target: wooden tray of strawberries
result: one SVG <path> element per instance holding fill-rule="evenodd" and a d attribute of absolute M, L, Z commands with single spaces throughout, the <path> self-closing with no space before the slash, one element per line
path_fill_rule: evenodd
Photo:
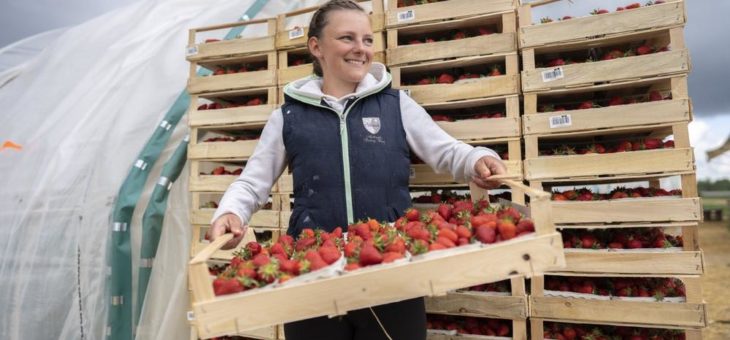
<path fill-rule="evenodd" d="M 484 192 L 471 191 L 474 201 L 461 201 L 424 212 L 412 209 L 392 225 L 372 220 L 358 222 L 347 227 L 347 234 L 340 228 L 328 233 L 321 230 L 305 229 L 297 239 L 282 235 L 275 243 L 262 245 L 255 242 L 247 243 L 225 267 L 212 272 L 210 256 L 224 245 L 232 236 L 227 234 L 217 239 L 189 262 L 189 279 L 193 301 L 192 323 L 203 339 L 314 317 L 342 315 L 352 310 L 424 296 L 444 295 L 451 290 L 502 280 L 518 275 L 533 276 L 565 265 L 561 236 L 555 229 L 551 219 L 550 194 L 527 187 L 521 183 L 504 179 L 505 184 L 525 192 L 530 198 L 531 208 L 508 204 L 494 205 L 478 197 L 486 197 Z"/>

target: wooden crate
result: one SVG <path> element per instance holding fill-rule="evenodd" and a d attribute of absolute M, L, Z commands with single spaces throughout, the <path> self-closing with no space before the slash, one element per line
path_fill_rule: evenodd
<path fill-rule="evenodd" d="M 222 196 L 224 192 L 192 192 L 192 206 L 190 220 L 192 225 L 209 225 L 216 209 L 204 207 L 206 203 L 211 201 L 218 202 Z M 272 205 L 272 209 L 261 209 L 254 213 L 249 222 L 249 225 L 257 229 L 272 229 L 276 230 L 280 228 L 280 223 L 279 208 L 273 202 L 277 197 L 271 195 Z"/>
<path fill-rule="evenodd" d="M 514 11 L 508 11 L 461 19 L 395 28 L 387 31 L 388 38 L 387 60 L 388 66 L 395 66 L 419 62 L 464 57 L 508 53 L 517 51 L 516 34 L 516 15 Z M 455 30 L 476 30 L 481 27 L 496 27 L 495 34 L 481 35 L 459 39 L 454 39 L 449 35 Z M 415 44 L 407 44 L 410 39 L 439 38 L 447 35 L 449 40 Z"/>
<path fill-rule="evenodd" d="M 588 15 L 568 20 L 554 22 L 543 24 L 533 24 L 531 12 L 533 4 L 524 4 L 519 9 L 519 39 L 521 48 L 533 48 L 571 43 L 584 43 L 609 38 L 621 37 L 643 32 L 684 26 L 686 19 L 684 1 L 680 0 L 640 8 L 599 15 Z"/>
<path fill-rule="evenodd" d="M 411 164 L 410 186 L 428 185 L 426 186 L 457 184 L 450 173 L 436 174 L 428 164 Z M 495 144 L 507 144 L 508 148 L 509 159 L 503 161 L 507 168 L 507 175 L 511 178 L 521 179 L 522 166 L 520 140 L 513 138 L 500 139 L 494 140 L 487 143 L 480 143 L 474 145 L 483 145 L 487 146 Z"/>
<path fill-rule="evenodd" d="M 388 1 L 388 9 L 385 15 L 385 21 L 386 27 L 391 28 L 409 25 L 426 23 L 458 18 L 462 18 L 486 14 L 498 13 L 508 11 L 514 11 L 517 7 L 519 3 L 515 0 L 492 0 L 488 1 L 478 0 L 449 0 L 432 3 L 399 7 L 396 1 Z"/>
<path fill-rule="evenodd" d="M 278 15 L 277 20 L 276 49 L 281 50 L 304 47 L 307 45 L 308 25 L 312 15 L 320 6 L 313 6 Z M 384 31 L 384 7 L 383 0 L 376 0 L 368 1 L 356 0 L 369 13 L 372 31 L 376 33 Z M 288 21 L 295 21 L 299 25 L 293 25 Z"/>
<path fill-rule="evenodd" d="M 444 103 L 435 105 L 423 105 L 430 115 L 458 115 L 467 112 L 486 112 L 496 110 L 505 114 L 504 118 L 486 118 L 457 120 L 452 122 L 444 121 L 437 121 L 438 125 L 445 131 L 456 139 L 469 143 L 478 143 L 503 138 L 520 137 L 521 133 L 519 109 L 519 98 L 517 95 L 496 97 Z"/>
<path fill-rule="evenodd" d="M 547 91 L 562 89 L 572 89 L 610 83 L 622 83 L 633 82 L 644 79 L 677 75 L 686 75 L 690 70 L 691 66 L 688 49 L 685 44 L 682 27 L 623 37 L 606 39 L 596 42 L 571 44 L 538 48 L 526 48 L 521 50 L 523 63 L 522 80 L 522 91 L 526 93 L 530 92 Z M 616 58 L 618 59 L 569 64 L 552 67 L 537 67 L 539 58 L 557 55 L 563 56 L 578 53 L 578 56 L 587 57 L 592 50 L 617 46 L 629 46 L 641 41 L 645 41 L 662 46 L 666 46 L 671 50 L 643 55 Z"/>
<path fill-rule="evenodd" d="M 695 170 L 694 155 L 689 140 L 687 122 L 669 122 L 664 124 L 657 124 L 646 126 L 609 128 L 597 131 L 591 130 L 543 135 L 525 135 L 525 158 L 524 163 L 525 179 L 533 181 L 557 181 L 571 179 L 583 179 L 630 178 L 657 174 L 672 175 L 693 174 Z M 565 145 L 574 145 L 614 139 L 615 144 L 620 140 L 632 137 L 632 141 L 641 136 L 662 140 L 669 136 L 674 136 L 675 147 L 658 149 L 609 153 L 597 154 L 555 155 L 543 156 L 539 155 L 539 148 L 568 140 L 573 142 Z"/>
<path fill-rule="evenodd" d="M 192 95 L 191 100 L 190 107 L 188 111 L 188 124 L 192 127 L 221 126 L 226 125 L 230 126 L 251 127 L 258 127 L 262 128 L 269 118 L 272 112 L 276 109 L 278 101 L 278 95 L 276 87 L 265 88 L 229 91 L 218 93 L 214 93 L 198 95 Z M 199 110 L 198 108 L 203 102 L 216 103 L 232 107 L 217 109 L 211 109 Z M 246 103 L 246 98 L 266 98 L 265 103 L 260 105 L 242 106 L 234 106 Z"/>
<path fill-rule="evenodd" d="M 299 283 L 258 291 L 252 291 L 221 297 L 214 297 L 207 261 L 212 254 L 231 238 L 230 233 L 217 239 L 190 262 L 190 280 L 194 298 L 193 309 L 199 334 L 204 338 L 324 315 L 341 315 L 351 310 L 422 296 L 441 295 L 450 290 L 487 282 L 497 281 L 520 274 L 531 275 L 563 264 L 561 239 L 550 222 L 549 195 L 505 179 L 512 186 L 519 187 L 531 196 L 531 214 L 537 228 L 536 234 L 477 249 L 467 249 L 440 257 L 433 257 L 385 266 L 377 266 L 307 283 Z M 447 269 L 452 275 L 446 276 L 432 274 Z M 257 311 L 251 314 L 252 307 Z"/>
<path fill-rule="evenodd" d="M 688 123 L 692 120 L 692 106 L 687 91 L 687 76 L 681 76 L 626 84 L 593 86 L 579 89 L 571 89 L 546 92 L 524 93 L 523 134 L 528 135 L 542 135 L 590 132 L 598 133 L 636 127 L 645 127 L 670 126 L 675 124 Z M 643 99 L 650 91 L 656 91 L 664 96 L 668 100 L 649 101 L 623 105 L 607 106 L 585 109 L 570 109 L 565 111 L 539 112 L 539 107 L 544 108 L 549 105 L 563 107 L 572 107 L 586 101 L 604 101 L 615 96 Z M 568 117 L 570 124 L 552 125 L 551 121 L 560 118 L 564 119 Z"/>
<path fill-rule="evenodd" d="M 400 66 L 391 68 L 393 79 L 393 87 L 407 91 L 414 100 L 421 105 L 481 98 L 496 97 L 516 94 L 520 93 L 520 82 L 518 74 L 517 55 L 513 53 L 496 55 L 471 57 L 466 57 L 452 60 L 435 62 L 428 62 L 416 65 Z M 504 65 L 506 71 L 504 75 L 479 78 L 458 81 L 452 84 L 404 85 L 406 79 L 437 76 L 440 72 L 448 72 L 454 69 L 484 69 L 484 73 L 493 64 Z"/>
<path fill-rule="evenodd" d="M 235 65 L 255 63 L 264 64 L 267 69 L 261 70 L 215 75 L 197 76 L 197 74 L 191 75 L 188 81 L 187 89 L 190 94 L 196 94 L 229 91 L 234 90 L 267 87 L 271 87 L 276 85 L 277 58 L 276 52 L 272 51 L 267 53 L 259 55 L 244 56 L 224 62 L 215 61 L 211 62 L 201 62 L 197 65 L 213 70 L 219 67 L 224 67 L 227 65 Z"/>
<path fill-rule="evenodd" d="M 676 234 L 683 235 L 689 235 L 688 242 L 685 242 L 682 249 L 661 250 L 657 249 L 640 249 L 630 250 L 624 249 L 610 250 L 604 249 L 600 250 L 571 248 L 565 248 L 566 266 L 560 272 L 624 275 L 622 274 L 673 275 L 702 275 L 704 271 L 704 261 L 702 252 L 692 236 L 697 234 L 699 230 L 698 222 L 675 222 L 673 223 L 650 223 L 646 224 L 636 223 L 630 223 L 613 225 L 609 224 L 603 225 L 596 224 L 590 225 L 557 225 L 562 229 L 609 229 L 662 227 L 668 229 L 674 229 Z"/>
<path fill-rule="evenodd" d="M 307 62 L 303 64 L 290 66 L 290 63 L 296 60 L 304 59 L 308 61 L 312 58 L 307 47 L 302 47 L 278 51 L 278 62 L 279 68 L 277 71 L 277 82 L 279 86 L 283 86 L 293 81 L 313 74 L 312 62 Z M 385 54 L 385 38 L 382 32 L 373 33 L 373 51 L 374 49 L 373 62 L 385 63 L 386 59 Z"/>
<path fill-rule="evenodd" d="M 213 129 L 195 128 L 191 128 L 190 139 L 190 143 L 188 147 L 188 159 L 226 160 L 246 160 L 252 155 L 258 142 L 258 139 L 248 140 L 229 141 L 203 142 L 207 137 L 234 136 L 237 131 L 246 130 L 235 126 L 233 127 L 221 127 Z"/>
<path fill-rule="evenodd" d="M 265 54 L 275 50 L 276 19 L 271 18 L 269 19 L 264 19 L 243 21 L 199 28 L 194 28 L 189 30 L 189 40 L 187 48 L 186 58 L 191 64 L 190 72 L 191 77 L 195 75 L 197 63 L 234 61 L 243 56 Z M 228 40 L 209 42 L 199 42 L 198 33 L 235 28 L 246 26 L 263 25 L 267 25 L 267 32 L 264 36 L 251 38 L 239 38 Z"/>
<path fill-rule="evenodd" d="M 528 315 L 527 296 L 525 288 L 525 281 L 523 277 L 510 278 L 511 288 L 511 296 L 503 296 L 491 295 L 480 292 L 461 291 L 448 293 L 444 296 L 436 296 L 426 298 L 426 307 L 427 313 L 463 316 L 486 317 L 504 319 L 512 319 L 512 339 L 527 339 L 527 333 L 526 321 Z M 457 338 L 461 339 L 465 335 L 461 335 Z"/>
<path fill-rule="evenodd" d="M 686 286 L 686 302 L 677 303 L 673 302 L 644 302 L 617 300 L 601 300 L 548 296 L 544 296 L 544 276 L 534 276 L 531 281 L 531 293 L 529 297 L 530 317 L 567 322 L 610 324 L 630 326 L 685 328 L 699 329 L 707 326 L 707 318 L 706 305 L 702 299 L 701 280 L 699 276 L 677 276 Z M 653 277 L 650 275 L 642 275 L 642 277 Z M 578 276 L 590 276 L 582 274 Z"/>
<path fill-rule="evenodd" d="M 571 320 L 543 319 L 543 318 L 530 317 L 529 321 L 530 323 L 530 329 L 531 339 L 548 339 L 543 337 L 544 331 L 544 324 L 546 321 L 576 324 L 599 324 L 595 322 L 588 323 Z M 686 328 L 681 328 L 684 332 L 686 340 L 703 340 L 702 329 Z M 635 325 L 631 325 L 610 323 L 599 323 L 604 325 L 631 326 Z M 674 329 L 674 327 L 661 327 L 661 328 Z M 658 328 L 660 327 L 650 327 L 653 328 Z"/>
<path fill-rule="evenodd" d="M 191 160 L 190 171 L 189 191 L 194 192 L 222 192 L 226 191 L 230 184 L 234 182 L 240 175 L 212 175 L 211 173 L 215 168 L 223 166 L 227 171 L 231 172 L 239 168 L 245 167 L 245 162 L 241 161 L 227 162 L 201 160 Z M 293 179 L 291 175 L 285 172 L 281 175 L 272 188 L 271 194 L 293 194 Z"/>

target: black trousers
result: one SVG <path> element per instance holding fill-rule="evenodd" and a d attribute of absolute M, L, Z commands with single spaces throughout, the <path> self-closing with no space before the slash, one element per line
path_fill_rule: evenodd
<path fill-rule="evenodd" d="M 321 317 L 284 324 L 285 337 L 288 340 L 389 340 L 383 329 L 384 328 L 393 340 L 426 340 L 426 318 L 424 298 L 418 298 L 374 307 L 357 310 L 349 312 L 345 315 L 332 318 Z M 378 318 L 383 327 L 378 322 Z M 377 319 L 373 314 L 377 315 Z"/>

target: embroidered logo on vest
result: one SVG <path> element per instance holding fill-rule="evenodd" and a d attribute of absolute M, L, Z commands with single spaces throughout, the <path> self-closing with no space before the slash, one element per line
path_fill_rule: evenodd
<path fill-rule="evenodd" d="M 361 119 L 363 119 L 363 123 L 366 130 L 372 134 L 376 134 L 380 131 L 381 125 L 381 123 L 379 117 L 365 117 Z"/>

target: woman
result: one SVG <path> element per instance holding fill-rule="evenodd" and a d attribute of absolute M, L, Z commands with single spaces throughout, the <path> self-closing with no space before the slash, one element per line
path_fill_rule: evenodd
<path fill-rule="evenodd" d="M 220 203 L 209 232 L 210 240 L 230 231 L 236 236 L 226 247 L 234 247 L 242 239 L 249 217 L 267 201 L 270 189 L 288 163 L 294 182 L 294 207 L 287 234 L 295 236 L 305 227 L 320 228 L 328 231 L 368 217 L 383 221 L 395 221 L 412 204 L 408 188 L 410 165 L 410 150 L 439 172 L 449 171 L 457 180 L 471 180 L 481 187 L 492 188 L 496 185 L 488 180 L 489 175 L 506 173 L 505 167 L 495 152 L 485 148 L 476 148 L 455 140 L 438 127 L 424 110 L 404 93 L 390 88 L 391 77 L 382 64 L 373 63 L 373 34 L 367 13 L 355 2 L 343 0 L 332 0 L 316 11 L 309 26 L 308 47 L 314 59 L 315 76 L 294 81 L 285 87 L 285 103 L 273 113 L 262 133 L 260 142 L 241 175 L 228 189 Z M 355 311 L 338 318 L 323 317 L 285 324 L 286 340 L 312 339 L 356 340 L 393 339 L 426 339 L 424 299 L 419 298 Z"/>

